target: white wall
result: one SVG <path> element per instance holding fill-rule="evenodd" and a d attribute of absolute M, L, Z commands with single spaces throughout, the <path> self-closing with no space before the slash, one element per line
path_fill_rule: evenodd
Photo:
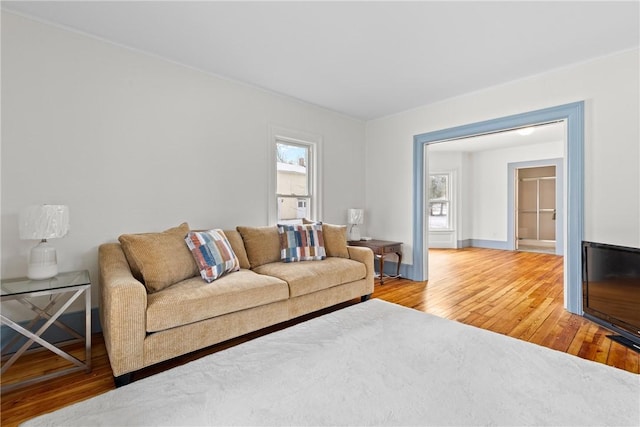
<path fill-rule="evenodd" d="M 506 242 L 508 229 L 507 224 L 508 210 L 508 163 L 531 161 L 564 157 L 564 141 L 558 141 L 541 144 L 513 147 L 506 149 L 482 151 L 471 154 L 471 184 L 470 192 L 472 199 L 467 214 L 471 219 L 471 225 L 470 234 L 463 239 L 470 239 Z"/>
<path fill-rule="evenodd" d="M 364 205 L 364 123 L 327 110 L 221 78 L 82 35 L 2 12 L 2 207 L 2 278 L 26 275 L 27 252 L 36 242 L 18 240 L 17 219 L 19 210 L 30 204 L 59 203 L 70 206 L 72 228 L 67 237 L 51 241 L 58 249 L 60 270 L 89 269 L 93 280 L 97 284 L 97 248 L 102 242 L 114 241 L 122 233 L 162 230 L 186 221 L 194 228 L 267 224 L 268 142 L 270 125 L 322 136 L 324 214 L 321 219 L 334 223 L 346 223 L 346 208 Z"/>
<path fill-rule="evenodd" d="M 456 208 L 457 214 L 458 240 L 483 240 L 501 242 L 507 242 L 508 204 L 508 163 L 531 161 L 564 157 L 564 141 L 552 142 L 473 152 L 447 152 L 426 150 L 429 164 L 429 173 L 437 172 L 456 171 L 456 187 L 455 192 L 457 204 Z"/>
<path fill-rule="evenodd" d="M 584 235 L 586 239 L 636 247 L 640 246 L 640 110 L 639 104 L 640 82 L 640 49 L 617 54 L 462 96 L 388 117 L 371 121 L 366 124 L 367 149 L 366 154 L 366 197 L 369 214 L 368 226 L 370 235 L 380 238 L 405 242 L 403 262 L 411 264 L 413 254 L 412 235 L 412 155 L 414 135 L 579 101 L 585 100 L 585 226 Z M 373 173 L 382 169 L 394 172 L 382 175 Z"/>

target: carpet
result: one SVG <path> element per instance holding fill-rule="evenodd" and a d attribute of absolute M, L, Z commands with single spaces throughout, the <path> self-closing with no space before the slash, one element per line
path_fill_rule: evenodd
<path fill-rule="evenodd" d="M 26 422 L 26 426 L 227 425 L 578 425 L 640 425 L 640 376 L 628 372 L 522 341 L 382 301 L 373 299 L 253 340 Z"/>

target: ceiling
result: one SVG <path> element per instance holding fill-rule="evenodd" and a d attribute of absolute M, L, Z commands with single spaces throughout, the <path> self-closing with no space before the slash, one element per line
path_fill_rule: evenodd
<path fill-rule="evenodd" d="M 520 129 L 509 130 L 445 141 L 428 145 L 429 152 L 476 152 L 501 149 L 526 145 L 544 144 L 554 142 L 560 142 L 564 143 L 566 136 L 566 127 L 563 121 L 547 123 L 529 127 L 534 131 L 525 135 L 519 133 Z"/>
<path fill-rule="evenodd" d="M 2 1 L 2 8 L 84 33 L 220 76 L 286 95 L 363 120 L 374 119 L 616 52 L 637 48 L 640 44 L 640 3 L 636 1 L 499 1 L 414 1 L 410 2 L 354 1 L 301 2 L 125 1 Z"/>

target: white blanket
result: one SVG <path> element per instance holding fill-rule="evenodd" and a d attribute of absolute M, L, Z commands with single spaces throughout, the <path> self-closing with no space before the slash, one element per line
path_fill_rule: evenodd
<path fill-rule="evenodd" d="M 28 426 L 221 425 L 635 425 L 640 425 L 640 376 L 529 343 L 375 299 L 323 316 L 242 344 L 29 421 Z"/>

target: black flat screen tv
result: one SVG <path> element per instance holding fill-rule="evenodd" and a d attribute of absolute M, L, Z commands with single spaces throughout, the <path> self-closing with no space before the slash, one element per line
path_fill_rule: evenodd
<path fill-rule="evenodd" d="M 583 306 L 584 316 L 619 334 L 612 338 L 640 352 L 640 248 L 626 247 L 585 241 L 582 246 L 583 286 Z"/>

